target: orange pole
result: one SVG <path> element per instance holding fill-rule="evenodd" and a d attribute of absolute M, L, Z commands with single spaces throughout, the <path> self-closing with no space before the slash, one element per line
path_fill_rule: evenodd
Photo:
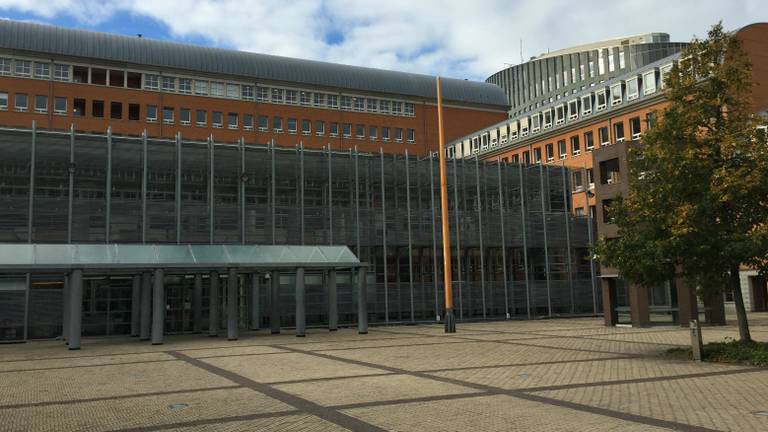
<path fill-rule="evenodd" d="M 455 326 L 455 318 L 453 310 L 452 274 L 451 267 L 451 253 L 448 207 L 445 140 L 444 133 L 441 88 L 440 77 L 436 77 L 437 93 L 438 130 L 439 144 L 439 165 L 441 196 L 441 217 L 443 248 L 443 267 L 445 299 L 445 333 L 453 333 L 456 331 Z"/>

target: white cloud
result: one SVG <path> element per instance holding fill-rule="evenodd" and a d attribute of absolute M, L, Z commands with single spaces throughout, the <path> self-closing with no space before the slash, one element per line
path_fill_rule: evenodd
<path fill-rule="evenodd" d="M 674 40 L 687 41 L 695 34 L 703 36 L 711 24 L 723 19 L 727 29 L 736 28 L 751 22 L 768 20 L 759 0 L 729 1 L 707 0 L 670 2 L 661 0 L 627 1 L 586 0 L 578 3 L 564 0 L 536 1 L 468 0 L 297 0 L 289 2 L 274 0 L 204 0 L 196 1 L 162 0 L 105 0 L 101 2 L 58 0 L 35 2 L 28 0 L 0 0 L 0 10 L 22 12 L 42 21 L 53 22 L 63 16 L 73 18 L 85 27 L 94 27 L 124 13 L 153 20 L 166 26 L 171 37 L 203 37 L 213 44 L 264 53 L 481 80 L 511 63 L 520 62 L 520 42 L 522 38 L 524 59 L 551 50 L 623 35 L 657 31 L 670 33 Z M 342 37 L 338 44 L 327 41 L 330 34 Z"/>

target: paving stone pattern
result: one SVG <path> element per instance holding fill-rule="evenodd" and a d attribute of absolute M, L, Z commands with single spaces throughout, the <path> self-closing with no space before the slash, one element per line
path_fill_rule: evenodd
<path fill-rule="evenodd" d="M 698 431 L 767 431 L 768 417 L 755 414 L 768 411 L 768 369 L 734 365 L 687 362 L 664 356 L 665 350 L 690 342 L 688 330 L 675 327 L 605 328 L 599 318 L 460 323 L 456 334 L 446 335 L 441 326 L 427 324 L 371 328 L 368 335 L 358 335 L 353 328 L 331 332 L 312 328 L 303 339 L 286 332 L 280 335 L 243 331 L 238 342 L 198 335 L 167 336 L 165 345 L 154 346 L 129 338 L 84 338 L 81 351 L 68 351 L 60 341 L 37 341 L 24 344 L 0 345 L 0 431 L 325 431 L 348 430 L 371 431 L 644 431 L 667 430 Z M 703 329 L 704 341 L 719 341 L 737 337 L 737 328 L 731 326 Z M 768 314 L 752 315 L 753 338 L 768 341 Z"/>

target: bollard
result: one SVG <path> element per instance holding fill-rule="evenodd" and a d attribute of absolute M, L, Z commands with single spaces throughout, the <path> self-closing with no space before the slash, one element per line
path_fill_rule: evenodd
<path fill-rule="evenodd" d="M 696 320 L 690 320 L 691 337 L 692 357 L 693 360 L 698 362 L 702 361 L 703 343 L 702 339 L 700 323 Z"/>

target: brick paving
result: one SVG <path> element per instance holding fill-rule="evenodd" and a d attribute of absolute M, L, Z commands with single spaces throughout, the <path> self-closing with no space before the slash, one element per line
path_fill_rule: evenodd
<path fill-rule="evenodd" d="M 579 431 L 726 430 L 733 431 L 768 430 L 768 417 L 754 414 L 768 409 L 768 370 L 734 365 L 685 362 L 662 356 L 668 348 L 689 343 L 688 330 L 672 327 L 637 328 L 604 328 L 599 318 L 570 319 L 469 323 L 459 324 L 459 333 L 447 336 L 438 325 L 372 327 L 368 335 L 358 335 L 352 328 L 331 332 L 311 328 L 306 338 L 296 338 L 290 333 L 244 332 L 238 342 L 198 335 L 168 336 L 164 345 L 154 346 L 128 338 L 85 338 L 81 351 L 68 351 L 59 341 L 38 341 L 16 345 L 0 345 L 0 431 L 279 431 L 390 430 L 505 431 L 514 430 Z M 724 340 L 738 335 L 733 325 L 702 330 L 706 341 Z M 768 341 L 768 314 L 753 314 L 753 338 Z"/>

